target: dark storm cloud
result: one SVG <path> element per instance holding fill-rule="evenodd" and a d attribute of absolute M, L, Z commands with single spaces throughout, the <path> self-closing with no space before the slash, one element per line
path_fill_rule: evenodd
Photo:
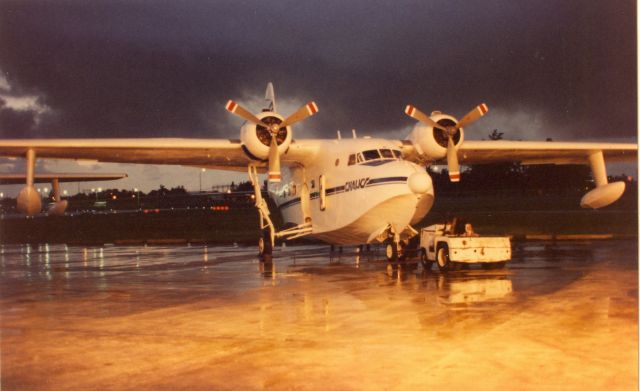
<path fill-rule="evenodd" d="M 25 131 L 19 117 L 0 122 L 1 137 L 131 137 L 142 136 L 237 137 L 237 128 L 228 126 L 229 117 L 222 107 L 227 98 L 245 99 L 263 93 L 266 82 L 273 80 L 280 98 L 315 99 L 322 112 L 304 126 L 321 129 L 316 135 L 332 136 L 335 129 L 355 128 L 374 135 L 401 128 L 413 123 L 402 114 L 405 103 L 413 103 L 427 111 L 438 108 L 459 116 L 483 100 L 504 117 L 500 123 L 514 123 L 513 113 L 532 113 L 546 129 L 530 135 L 560 138 L 636 137 L 636 78 L 635 3 L 630 1 L 382 1 L 267 2 L 234 0 L 210 2 L 61 2 L 7 1 L 0 3 L 0 67 L 13 91 L 37 96 L 54 113 Z M 484 118 L 483 130 L 499 126 Z M 511 129 L 499 129 L 508 135 Z"/>

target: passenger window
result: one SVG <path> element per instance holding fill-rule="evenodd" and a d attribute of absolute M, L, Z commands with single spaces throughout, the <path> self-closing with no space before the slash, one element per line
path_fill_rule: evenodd
<path fill-rule="evenodd" d="M 366 161 L 373 160 L 381 158 L 380 157 L 378 150 L 367 150 L 369 151 L 365 151 L 362 153 Z"/>
<path fill-rule="evenodd" d="M 350 156 L 349 154 L 348 165 L 354 165 L 356 162 L 356 156 L 355 154 L 351 154 Z"/>
<path fill-rule="evenodd" d="M 402 158 L 402 154 L 401 151 L 397 150 L 394 150 L 392 151 L 395 156 L 397 159 L 401 159 Z"/>
<path fill-rule="evenodd" d="M 388 159 L 393 159 L 394 157 L 393 153 L 388 149 L 381 149 L 380 152 L 383 158 Z"/>

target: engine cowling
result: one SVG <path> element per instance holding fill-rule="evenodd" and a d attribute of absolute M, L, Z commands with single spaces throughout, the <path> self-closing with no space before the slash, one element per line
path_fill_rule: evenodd
<path fill-rule="evenodd" d="M 271 141 L 271 134 L 268 129 L 260 125 L 247 122 L 242 126 L 240 136 L 243 147 L 250 158 L 258 160 L 266 160 L 269 155 L 269 148 Z M 278 152 L 281 156 L 287 150 L 292 140 L 291 126 L 288 126 L 280 129 L 276 137 L 276 141 L 278 146 Z M 278 114 L 271 112 L 264 112 L 256 115 L 261 121 L 268 125 L 275 123 L 281 123 L 285 119 Z"/>
<path fill-rule="evenodd" d="M 412 131 L 408 137 L 416 149 L 416 152 L 427 160 L 439 160 L 445 158 L 447 154 L 447 148 L 448 138 L 446 134 L 443 130 L 426 125 L 418 121 L 414 126 Z M 451 115 L 435 112 L 431 114 L 430 118 L 442 126 L 447 127 L 452 126 L 458 123 L 457 119 Z M 464 132 L 461 127 L 452 138 L 457 150 L 464 140 Z"/>
<path fill-rule="evenodd" d="M 42 206 L 41 197 L 40 195 L 33 186 L 27 186 L 22 189 L 18 195 L 17 200 L 17 207 L 18 211 L 25 214 L 29 216 L 33 216 L 41 211 Z"/>

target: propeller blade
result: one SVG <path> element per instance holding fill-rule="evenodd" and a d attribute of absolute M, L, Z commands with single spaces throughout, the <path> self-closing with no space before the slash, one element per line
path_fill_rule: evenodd
<path fill-rule="evenodd" d="M 440 125 L 418 109 L 414 106 L 408 104 L 405 109 L 405 113 L 409 116 L 427 125 L 432 127 L 437 128 L 446 132 L 449 131 L 445 127 Z"/>
<path fill-rule="evenodd" d="M 456 126 L 456 129 L 463 127 L 470 124 L 474 122 L 481 117 L 485 115 L 488 111 L 488 107 L 486 104 L 482 103 L 468 113 L 460 120 Z"/>
<path fill-rule="evenodd" d="M 460 170 L 458 161 L 457 152 L 455 148 L 455 145 L 451 136 L 448 137 L 447 156 L 447 160 L 449 176 L 451 182 L 460 182 Z"/>
<path fill-rule="evenodd" d="M 268 128 L 270 127 L 264 123 L 254 115 L 250 112 L 232 100 L 229 100 L 225 106 L 226 110 L 250 122 Z"/>
<path fill-rule="evenodd" d="M 279 156 L 277 143 L 275 133 L 272 137 L 269 151 L 268 162 L 268 181 L 273 183 L 281 181 L 280 160 Z"/>
<path fill-rule="evenodd" d="M 315 102 L 312 101 L 301 107 L 295 112 L 288 117 L 281 123 L 279 125 L 280 128 L 286 127 L 305 119 L 316 114 L 318 112 L 318 108 Z"/>

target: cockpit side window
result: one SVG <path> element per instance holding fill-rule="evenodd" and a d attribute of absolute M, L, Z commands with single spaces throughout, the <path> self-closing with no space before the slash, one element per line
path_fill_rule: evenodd
<path fill-rule="evenodd" d="M 394 150 L 392 151 L 394 155 L 397 159 L 401 159 L 402 157 L 402 152 L 398 150 Z"/>
<path fill-rule="evenodd" d="M 364 162 L 364 159 L 361 153 L 358 153 L 357 156 L 357 163 L 361 163 Z"/>
<path fill-rule="evenodd" d="M 380 158 L 380 154 L 379 154 L 378 150 L 370 150 L 362 152 L 362 153 L 366 161 L 378 159 Z"/>
<path fill-rule="evenodd" d="M 356 164 L 356 155 L 354 154 L 350 154 L 348 160 L 348 165 L 352 165 Z"/>
<path fill-rule="evenodd" d="M 393 153 L 388 149 L 380 149 L 380 153 L 383 158 L 388 159 L 393 159 L 394 157 Z"/>

